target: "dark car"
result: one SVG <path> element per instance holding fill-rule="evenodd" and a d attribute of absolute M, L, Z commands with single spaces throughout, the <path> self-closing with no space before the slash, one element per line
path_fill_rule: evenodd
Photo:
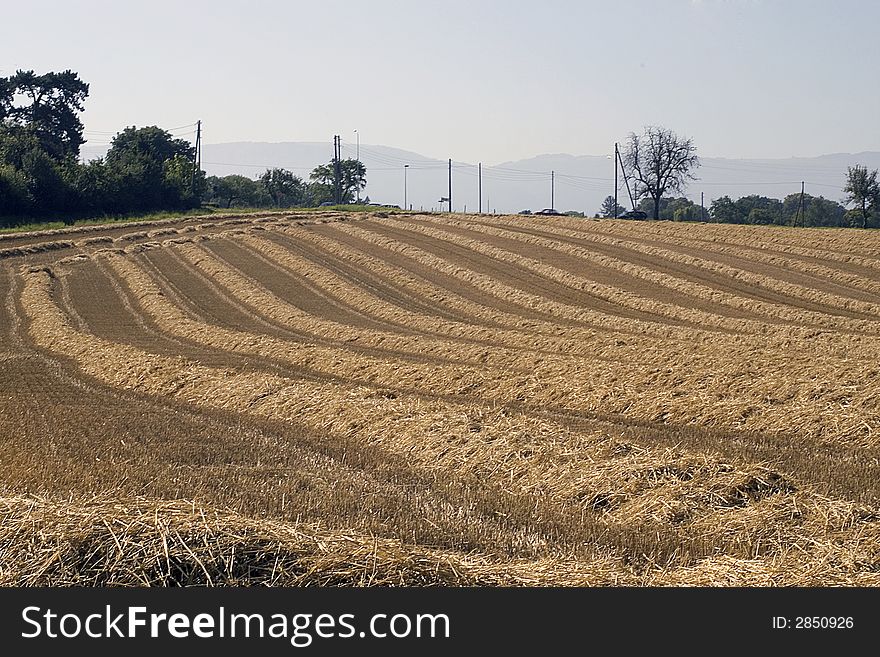
<path fill-rule="evenodd" d="M 620 216 L 620 218 L 629 219 L 646 219 L 647 215 L 644 211 L 638 210 L 632 210 L 627 212 Z"/>
<path fill-rule="evenodd" d="M 532 213 L 532 211 L 528 209 L 520 210 L 518 214 L 523 215 L 531 215 Z"/>
<path fill-rule="evenodd" d="M 546 208 L 536 212 L 535 214 L 539 215 L 562 216 L 562 213 L 554 209 L 550 208 Z"/>

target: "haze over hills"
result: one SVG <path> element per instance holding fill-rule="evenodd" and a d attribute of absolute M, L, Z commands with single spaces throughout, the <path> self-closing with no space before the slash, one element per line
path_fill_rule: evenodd
<path fill-rule="evenodd" d="M 560 211 L 576 210 L 591 215 L 597 212 L 604 198 L 614 192 L 614 165 L 610 155 L 545 154 L 526 159 L 482 166 L 482 206 L 484 211 L 515 212 L 525 209 L 538 210 L 553 205 Z M 807 194 L 842 201 L 846 168 L 859 163 L 871 169 L 880 168 L 880 152 L 864 152 L 856 154 L 840 153 L 807 158 L 763 159 L 737 159 L 702 157 L 696 180 L 688 186 L 686 195 L 698 204 L 703 191 L 707 208 L 713 199 L 726 195 L 734 199 L 751 194 L 780 198 L 799 191 L 804 180 Z M 367 170 L 368 185 L 364 193 L 372 201 L 403 206 L 405 191 L 407 203 L 415 209 L 440 209 L 439 199 L 448 195 L 448 162 L 409 151 L 380 145 L 360 144 L 359 155 Z M 332 160 L 333 147 L 331 142 L 237 142 L 202 145 L 202 168 L 210 175 L 240 174 L 254 179 L 269 167 L 282 167 L 307 180 L 313 167 Z M 452 162 L 452 200 L 455 211 L 478 209 L 479 183 L 477 163 Z M 102 156 L 107 147 L 89 147 L 87 143 L 82 150 L 86 160 Z M 627 189 L 620 175 L 618 197 L 621 206 L 630 207 Z M 355 144 L 343 144 L 343 157 L 355 158 L 358 150 Z"/>

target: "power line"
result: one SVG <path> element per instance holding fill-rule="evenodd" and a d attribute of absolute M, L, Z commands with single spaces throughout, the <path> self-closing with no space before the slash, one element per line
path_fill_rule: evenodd
<path fill-rule="evenodd" d="M 450 198 L 452 174 L 476 177 L 478 184 L 478 202 L 482 211 L 482 188 L 483 176 L 489 181 L 519 183 L 537 183 L 551 179 L 551 205 L 555 203 L 555 182 L 571 189 L 588 194 L 603 191 L 607 186 L 602 183 L 614 182 L 614 177 L 584 176 L 553 171 L 549 172 L 523 169 L 506 166 L 484 166 L 481 162 L 475 165 L 453 162 L 450 157 L 446 163 L 430 160 L 414 163 L 394 155 L 385 154 L 368 147 L 362 147 L 367 160 L 387 165 L 367 167 L 372 171 L 398 171 L 402 162 L 406 162 L 411 169 L 429 171 L 444 168 L 448 169 Z M 735 188 L 758 186 L 794 186 L 802 182 L 819 187 L 843 191 L 843 186 L 802 181 L 772 181 L 764 180 L 742 181 L 705 181 L 697 179 L 698 185 L 713 187 L 725 186 Z M 312 171 L 312 167 L 290 166 L 282 163 L 268 164 L 217 162 L 208 161 L 205 165 L 270 169 L 276 166 L 298 171 Z M 341 138 L 337 142 L 335 157 L 341 157 L 343 146 Z M 737 171 L 742 169 L 702 165 L 709 169 Z M 633 203 L 632 191 L 629 187 L 629 178 L 624 169 L 624 180 Z M 87 142 L 93 145 L 103 145 L 101 138 Z M 622 157 L 617 151 L 615 168 L 621 163 Z M 775 168 L 786 169 L 795 167 L 780 166 Z M 816 167 L 804 167 L 817 172 Z M 198 121 L 196 134 L 199 139 Z M 452 209 L 451 197 L 448 201 Z M 768 164 L 766 168 L 774 168 Z"/>
<path fill-rule="evenodd" d="M 372 155 L 374 159 L 383 161 L 387 164 L 400 164 L 400 165 L 413 162 L 413 158 L 403 158 L 392 154 L 379 152 L 361 144 L 360 148 L 362 152 Z M 435 162 L 441 166 L 445 166 L 442 162 L 430 160 L 429 158 L 421 158 L 423 164 Z"/>
<path fill-rule="evenodd" d="M 199 121 L 192 123 L 181 126 L 165 129 L 170 132 L 183 129 L 184 128 L 189 128 L 197 126 L 197 124 L 201 122 Z"/>
<path fill-rule="evenodd" d="M 311 171 L 314 167 L 297 167 L 284 165 L 283 163 L 279 164 L 259 164 L 239 163 L 217 162 L 206 162 L 203 164 L 215 166 L 235 166 L 259 168 L 271 169 L 272 168 L 284 168 L 290 170 L 306 170 Z"/>
<path fill-rule="evenodd" d="M 800 171 L 808 169 L 817 172 L 823 171 L 828 172 L 834 172 L 841 171 L 841 167 L 837 166 L 821 166 L 804 163 L 805 164 L 783 164 L 759 162 L 746 162 L 738 163 L 725 161 L 725 164 L 732 164 L 732 166 L 722 166 L 705 164 L 701 163 L 701 168 L 737 171 L 765 171 L 769 170 L 792 171 Z"/>
<path fill-rule="evenodd" d="M 127 127 L 120 130 L 112 130 L 112 131 L 92 129 L 83 129 L 84 133 L 111 135 L 116 135 L 128 128 L 134 126 L 125 126 Z M 170 128 L 163 128 L 159 127 L 167 132 L 173 132 L 187 128 L 191 128 L 190 132 L 194 132 L 198 122 L 192 122 L 192 123 Z"/>
<path fill-rule="evenodd" d="M 793 185 L 797 185 L 801 183 L 801 181 L 791 181 L 769 182 L 705 182 L 700 179 L 696 180 L 703 186 L 752 186 L 759 185 L 770 186 Z"/>
<path fill-rule="evenodd" d="M 572 178 L 580 180 L 593 181 L 612 182 L 614 178 L 600 177 L 579 176 L 575 175 L 558 173 L 557 171 L 556 176 L 561 177 Z"/>
<path fill-rule="evenodd" d="M 843 186 L 832 185 L 823 183 L 818 183 L 806 181 L 812 186 L 817 186 L 836 189 L 842 191 L 845 189 Z"/>

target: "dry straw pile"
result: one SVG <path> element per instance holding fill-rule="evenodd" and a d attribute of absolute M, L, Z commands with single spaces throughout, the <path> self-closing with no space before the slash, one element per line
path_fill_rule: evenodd
<path fill-rule="evenodd" d="M 233 513 L 209 510 L 181 501 L 94 499 L 78 503 L 22 498 L 0 498 L 0 586 L 510 586 L 597 585 L 615 583 L 619 578 L 611 563 L 580 564 L 570 568 L 548 561 L 496 564 L 484 559 L 413 546 L 393 540 L 329 530 L 306 524 L 296 525 L 246 518 Z"/>

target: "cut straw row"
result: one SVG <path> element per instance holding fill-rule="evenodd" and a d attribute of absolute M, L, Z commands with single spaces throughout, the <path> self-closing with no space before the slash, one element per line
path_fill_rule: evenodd
<path fill-rule="evenodd" d="M 766 333 L 781 330 L 803 334 L 815 329 L 782 327 L 764 322 L 727 317 L 633 294 L 616 287 L 599 283 L 585 275 L 573 273 L 538 260 L 439 228 L 430 228 L 420 224 L 399 222 L 408 230 L 465 246 L 474 251 L 521 267 L 576 290 L 583 290 L 619 305 L 697 324 L 750 333 Z M 743 297 L 663 272 L 599 254 L 588 250 L 544 238 L 520 235 L 514 238 L 524 242 L 546 246 L 575 255 L 590 263 L 649 281 L 690 296 L 772 317 L 828 329 L 862 332 L 877 332 L 880 328 L 878 321 L 858 320 L 828 315 L 787 305 L 775 304 Z M 473 230 L 507 236 L 511 232 L 475 225 Z M 681 256 L 670 252 L 667 257 L 673 261 L 695 260 L 687 256 Z M 588 272 L 590 267 L 585 266 L 583 271 Z M 757 278 L 749 274 L 746 278 Z"/>
<path fill-rule="evenodd" d="M 695 269 L 721 274 L 732 279 L 746 283 L 758 289 L 768 289 L 793 298 L 841 309 L 868 314 L 880 314 L 880 305 L 824 292 L 814 288 L 787 282 L 712 260 L 681 253 L 675 250 L 646 245 L 636 241 L 622 241 L 618 238 L 596 235 L 585 236 L 574 231 L 558 228 L 552 232 L 561 236 L 572 237 L 598 244 L 619 247 L 666 261 L 679 263 Z M 656 271 L 637 266 L 624 260 L 596 254 L 588 249 L 572 245 L 566 242 L 536 235 L 526 234 L 500 226 L 496 227 L 457 221 L 451 221 L 437 225 L 453 225 L 488 234 L 540 245 L 572 254 L 589 261 L 594 260 L 604 266 L 661 284 L 688 279 L 674 279 L 668 276 L 657 278 Z M 732 295 L 720 298 L 720 302 L 737 307 L 743 307 L 742 298 Z M 755 308 L 764 307 L 769 317 L 778 312 L 779 304 L 764 304 Z M 780 260 L 771 256 L 763 258 L 756 254 L 751 261 Z M 656 276 L 647 276 L 652 270 Z M 876 285 L 876 280 L 869 283 Z"/>

